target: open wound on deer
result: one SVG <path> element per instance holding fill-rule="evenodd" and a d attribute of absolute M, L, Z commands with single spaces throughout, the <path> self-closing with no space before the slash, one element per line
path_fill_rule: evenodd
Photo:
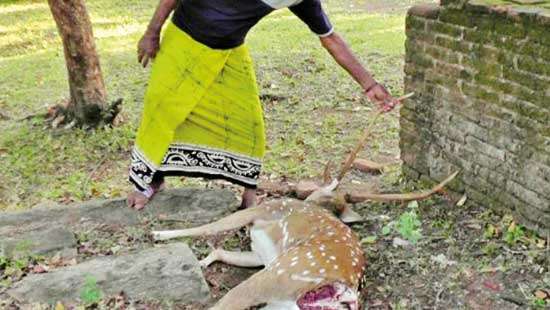
<path fill-rule="evenodd" d="M 163 240 L 175 237 L 209 235 L 236 228 L 249 224 L 253 224 L 250 231 L 252 252 L 230 252 L 222 250 L 215 250 L 200 263 L 205 267 L 215 261 L 221 261 L 234 265 L 250 267 L 265 265 L 263 269 L 227 293 L 212 309 L 245 309 L 258 304 L 267 303 L 266 309 L 290 309 L 315 310 L 359 309 L 359 286 L 366 264 L 359 240 L 347 225 L 315 201 L 302 201 L 290 199 L 283 199 L 267 202 L 257 207 L 237 212 L 216 222 L 199 227 L 177 231 L 153 232 L 155 240 Z"/>

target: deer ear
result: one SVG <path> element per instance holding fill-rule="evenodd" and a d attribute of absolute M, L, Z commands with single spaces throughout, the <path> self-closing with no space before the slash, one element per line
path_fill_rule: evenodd
<path fill-rule="evenodd" d="M 339 183 L 337 179 L 334 179 L 330 184 L 321 188 L 320 188 L 307 197 L 305 201 L 313 202 L 317 202 L 324 198 L 330 197 L 333 195 L 333 191 L 335 190 Z"/>
<path fill-rule="evenodd" d="M 345 223 L 353 223 L 360 222 L 364 221 L 363 217 L 356 212 L 352 210 L 350 206 L 346 205 L 339 216 L 340 220 Z"/>

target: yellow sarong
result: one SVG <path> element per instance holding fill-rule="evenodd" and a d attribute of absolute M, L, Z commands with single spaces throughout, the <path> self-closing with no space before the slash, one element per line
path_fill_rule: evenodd
<path fill-rule="evenodd" d="M 132 156 L 132 163 L 130 169 L 130 179 L 139 190 L 148 190 L 154 180 L 165 176 L 178 175 L 225 179 L 247 187 L 256 187 L 265 148 L 265 139 L 263 115 L 252 61 L 247 48 L 243 45 L 233 49 L 223 50 L 213 49 L 196 41 L 183 31 L 170 22 L 164 33 L 160 49 L 154 61 L 145 100 L 142 118 Z"/>

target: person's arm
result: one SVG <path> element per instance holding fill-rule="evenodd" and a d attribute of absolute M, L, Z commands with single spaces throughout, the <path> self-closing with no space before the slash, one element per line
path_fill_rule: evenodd
<path fill-rule="evenodd" d="M 342 67 L 360 84 L 368 98 L 372 101 L 380 104 L 385 111 L 390 111 L 398 103 L 385 88 L 385 87 L 377 83 L 370 73 L 366 70 L 353 53 L 341 36 L 334 32 L 328 35 L 320 37 L 321 42 L 323 46 L 332 56 L 338 64 Z"/>
<path fill-rule="evenodd" d="M 145 68 L 150 60 L 150 59 L 154 59 L 160 47 L 160 33 L 163 25 L 170 14 L 175 8 L 177 4 L 177 0 L 160 0 L 155 12 L 143 36 L 138 43 L 138 60 Z"/>

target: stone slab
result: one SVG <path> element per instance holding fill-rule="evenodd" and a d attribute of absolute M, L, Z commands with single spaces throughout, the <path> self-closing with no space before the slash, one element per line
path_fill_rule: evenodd
<path fill-rule="evenodd" d="M 99 200 L 64 206 L 59 205 L 34 208 L 23 212 L 0 213 L 0 237 L 9 238 L 32 231 L 44 231 L 54 227 L 74 227 L 89 224 L 101 224 L 127 226 L 139 224 L 143 217 L 150 216 L 166 215 L 196 224 L 202 224 L 211 221 L 236 208 L 237 202 L 235 194 L 228 190 L 222 190 L 188 188 L 163 191 L 158 194 L 143 211 L 138 211 L 128 208 L 124 198 L 105 200 Z"/>
<path fill-rule="evenodd" d="M 0 256 L 12 258 L 17 256 L 42 255 L 61 253 L 64 258 L 72 258 L 76 256 L 76 248 L 77 242 L 75 236 L 71 231 L 64 228 L 57 227 L 42 231 L 33 231 L 0 239 Z"/>
<path fill-rule="evenodd" d="M 87 280 L 92 279 L 95 283 L 95 289 L 99 290 L 102 296 L 113 296 L 123 291 L 133 300 L 147 299 L 164 300 L 185 303 L 202 303 L 208 300 L 210 296 L 209 289 L 197 260 L 187 245 L 182 243 L 174 243 L 144 250 L 138 253 L 120 256 L 111 256 L 95 258 L 77 265 L 58 269 L 48 273 L 29 275 L 6 293 L 21 303 L 54 303 L 58 301 L 69 302 L 79 302 Z"/>

